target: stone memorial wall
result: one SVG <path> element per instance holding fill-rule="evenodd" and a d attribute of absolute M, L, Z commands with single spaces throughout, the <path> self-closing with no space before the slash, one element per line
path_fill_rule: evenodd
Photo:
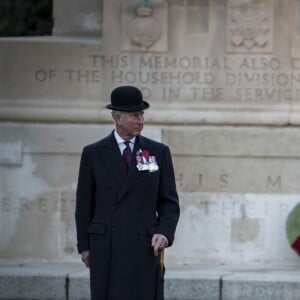
<path fill-rule="evenodd" d="M 181 216 L 174 246 L 167 251 L 166 259 L 169 264 L 298 264 L 298 257 L 290 248 L 285 235 L 285 222 L 287 214 L 300 200 L 300 138 L 299 124 L 300 120 L 300 0 L 239 1 L 235 0 L 201 0 L 151 1 L 148 7 L 137 1 L 106 0 L 86 2 L 79 0 L 74 2 L 71 10 L 66 12 L 70 0 L 58 1 L 54 2 L 54 24 L 53 36 L 36 38 L 0 38 L 0 45 L 0 195 L 0 257 L 4 259 L 77 260 L 74 221 L 74 199 L 80 154 L 83 146 L 103 137 L 113 129 L 110 113 L 105 108 L 113 87 L 129 84 L 139 86 L 152 108 L 145 113 L 146 123 L 144 134 L 170 146 L 175 167 L 177 185 L 181 201 Z"/>

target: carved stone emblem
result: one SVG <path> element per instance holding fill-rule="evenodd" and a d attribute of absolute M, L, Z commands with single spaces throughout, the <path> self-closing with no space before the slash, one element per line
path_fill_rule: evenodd
<path fill-rule="evenodd" d="M 157 21 L 152 17 L 152 7 L 138 7 L 136 11 L 136 16 L 129 24 L 127 30 L 128 35 L 132 43 L 138 46 L 145 51 L 153 45 L 159 38 L 161 34 L 161 28 Z"/>
<path fill-rule="evenodd" d="M 228 24 L 229 46 L 228 44 L 229 51 L 238 52 L 250 52 L 261 51 L 265 52 L 270 51 L 272 41 L 271 36 L 272 25 L 271 18 L 269 12 L 259 8 L 251 7 L 244 8 L 240 7 L 237 7 L 228 11 Z"/>

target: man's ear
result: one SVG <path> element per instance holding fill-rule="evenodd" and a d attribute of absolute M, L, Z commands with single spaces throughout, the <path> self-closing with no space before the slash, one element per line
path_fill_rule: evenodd
<path fill-rule="evenodd" d="M 116 124 L 121 125 L 122 125 L 121 119 L 120 115 L 116 115 L 115 114 L 114 119 L 116 123 Z"/>

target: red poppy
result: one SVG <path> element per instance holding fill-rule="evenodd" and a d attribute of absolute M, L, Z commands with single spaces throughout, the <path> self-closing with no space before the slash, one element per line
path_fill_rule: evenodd
<path fill-rule="evenodd" d="M 149 154 L 148 150 L 142 150 L 141 155 L 142 156 L 146 158 L 150 157 L 149 156 Z"/>

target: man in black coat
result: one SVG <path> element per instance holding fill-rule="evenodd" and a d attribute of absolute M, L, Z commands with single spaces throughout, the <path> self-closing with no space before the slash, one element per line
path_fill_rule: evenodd
<path fill-rule="evenodd" d="M 112 110 L 112 115 L 115 125 L 115 130 L 105 138 L 84 148 L 82 154 L 80 165 L 76 198 L 76 209 L 75 213 L 77 233 L 78 250 L 85 265 L 90 268 L 91 300 L 158 300 L 157 292 L 160 273 L 159 257 L 153 254 L 172 245 L 179 216 L 179 201 L 176 189 L 174 171 L 170 152 L 167 146 L 140 135 L 144 124 L 144 110 L 150 106 L 143 98 L 139 89 L 131 86 L 122 86 L 113 90 L 111 94 L 111 103 L 105 107 Z"/>

